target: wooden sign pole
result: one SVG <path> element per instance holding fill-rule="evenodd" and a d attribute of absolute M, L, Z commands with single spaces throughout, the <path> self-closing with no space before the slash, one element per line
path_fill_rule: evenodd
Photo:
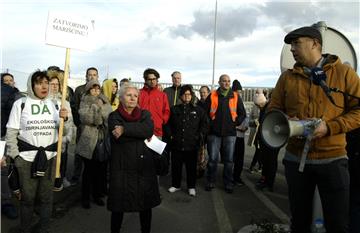
<path fill-rule="evenodd" d="M 56 178 L 60 178 L 61 177 L 60 170 L 61 157 L 62 149 L 62 142 L 64 123 L 64 119 L 62 118 L 60 118 L 59 130 L 58 139 L 57 151 L 56 164 L 56 172 L 55 176 Z M 69 72 L 70 49 L 71 48 L 66 48 L 66 56 L 65 63 L 64 76 L 62 92 L 61 107 L 61 108 L 65 107 L 65 104 L 67 92 L 67 87 Z"/>

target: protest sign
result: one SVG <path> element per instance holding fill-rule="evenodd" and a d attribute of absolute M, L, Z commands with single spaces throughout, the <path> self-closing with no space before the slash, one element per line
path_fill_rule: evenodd
<path fill-rule="evenodd" d="M 45 38 L 46 44 L 67 48 L 89 51 L 92 49 L 93 45 L 95 26 L 95 22 L 94 20 L 76 15 L 70 15 L 65 13 L 53 12 L 49 11 Z"/>

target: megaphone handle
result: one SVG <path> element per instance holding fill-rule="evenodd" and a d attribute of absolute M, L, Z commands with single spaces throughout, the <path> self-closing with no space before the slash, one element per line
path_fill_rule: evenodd
<path fill-rule="evenodd" d="M 304 168 L 308 152 L 310 147 L 310 143 L 312 139 L 313 135 L 313 132 L 311 132 L 306 138 L 306 140 L 303 151 L 301 157 L 299 168 L 299 172 L 303 172 L 304 170 Z"/>

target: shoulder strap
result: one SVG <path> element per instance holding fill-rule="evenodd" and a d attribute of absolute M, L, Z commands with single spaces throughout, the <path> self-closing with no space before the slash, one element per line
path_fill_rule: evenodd
<path fill-rule="evenodd" d="M 56 110 L 60 110 L 59 109 L 58 103 L 56 99 L 51 99 L 51 100 L 53 103 L 56 109 Z"/>
<path fill-rule="evenodd" d="M 25 106 L 25 104 L 27 97 L 21 97 L 21 103 L 22 101 L 21 106 L 21 112 L 22 112 Z M 52 101 L 55 106 L 56 110 L 59 110 L 59 106 L 56 100 L 54 99 L 52 99 Z"/>
<path fill-rule="evenodd" d="M 21 97 L 21 114 L 25 106 L 25 104 L 27 97 Z"/>

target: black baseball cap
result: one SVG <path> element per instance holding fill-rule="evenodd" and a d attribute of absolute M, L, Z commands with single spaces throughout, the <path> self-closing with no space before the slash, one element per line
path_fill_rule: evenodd
<path fill-rule="evenodd" d="M 300 37 L 307 37 L 315 39 L 317 39 L 322 46 L 322 37 L 320 32 L 317 28 L 308 26 L 306 27 L 302 27 L 294 30 L 290 32 L 285 36 L 284 41 L 287 44 L 291 44 L 292 41 Z"/>

